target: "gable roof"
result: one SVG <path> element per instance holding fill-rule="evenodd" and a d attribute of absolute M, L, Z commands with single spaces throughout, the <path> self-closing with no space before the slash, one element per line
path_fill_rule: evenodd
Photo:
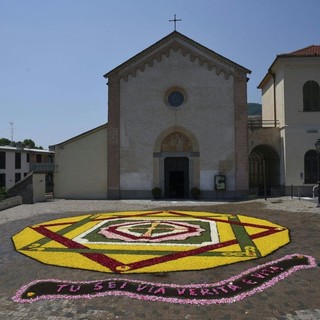
<path fill-rule="evenodd" d="M 288 53 L 278 55 L 278 57 L 284 57 L 297 56 L 301 56 L 305 57 L 310 56 L 315 56 L 320 55 L 320 46 L 318 45 L 310 45 L 310 46 Z"/>
<path fill-rule="evenodd" d="M 320 56 L 320 45 L 312 45 L 289 53 L 285 53 L 277 55 L 276 57 L 269 68 L 267 73 L 260 83 L 257 88 L 262 89 L 267 81 L 269 80 L 273 73 L 272 70 L 273 67 L 279 59 L 284 58 L 312 58 Z"/>
<path fill-rule="evenodd" d="M 209 69 L 216 68 L 218 74 L 223 70 L 226 74 L 231 72 L 225 67 L 228 66 L 246 73 L 251 73 L 251 71 L 213 51 L 176 31 L 173 32 L 121 64 L 104 75 L 105 79 L 117 73 L 126 80 L 130 74 L 134 76 L 136 75 L 137 70 L 143 71 L 146 65 L 152 66 L 154 60 L 161 61 L 163 53 L 168 57 L 170 49 L 177 51 L 178 49 L 182 50 L 185 56 L 188 52 L 190 55 L 192 60 L 198 58 L 201 64 L 207 63 Z M 191 45 L 195 50 L 193 50 L 187 45 Z M 213 63 L 212 59 L 217 61 L 217 63 Z"/>
<path fill-rule="evenodd" d="M 87 137 L 87 136 L 92 134 L 103 129 L 107 128 L 108 124 L 109 123 L 106 123 L 97 127 L 82 133 L 69 139 L 54 145 L 49 146 L 49 149 L 53 150 L 57 147 L 61 147 L 65 145 L 73 142 L 80 139 Z"/>

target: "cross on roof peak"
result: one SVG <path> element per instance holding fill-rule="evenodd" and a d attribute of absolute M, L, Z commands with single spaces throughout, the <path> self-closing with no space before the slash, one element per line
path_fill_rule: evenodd
<path fill-rule="evenodd" d="M 176 22 L 178 22 L 183 21 L 181 19 L 177 19 L 176 16 L 176 14 L 174 14 L 174 19 L 169 20 L 169 22 L 174 22 L 174 31 L 176 31 Z"/>

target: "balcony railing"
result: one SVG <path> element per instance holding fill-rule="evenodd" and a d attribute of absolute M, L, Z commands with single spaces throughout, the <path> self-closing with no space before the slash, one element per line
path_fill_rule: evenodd
<path fill-rule="evenodd" d="M 270 120 L 252 119 L 248 119 L 248 128 L 250 128 L 252 130 L 262 128 L 278 127 L 279 125 L 279 121 L 277 120 Z"/>
<path fill-rule="evenodd" d="M 31 163 L 30 166 L 30 171 L 39 172 L 53 172 L 54 170 L 54 163 L 46 162 L 42 162 L 44 163 Z"/>

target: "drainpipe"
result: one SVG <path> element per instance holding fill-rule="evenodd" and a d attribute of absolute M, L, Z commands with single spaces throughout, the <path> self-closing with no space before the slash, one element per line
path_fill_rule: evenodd
<path fill-rule="evenodd" d="M 274 127 L 278 126 L 277 125 L 277 121 L 276 110 L 277 112 L 276 103 L 276 92 L 275 77 L 276 77 L 274 73 L 270 72 L 272 76 L 273 80 L 273 98 L 274 102 L 273 100 L 274 108 Z"/>

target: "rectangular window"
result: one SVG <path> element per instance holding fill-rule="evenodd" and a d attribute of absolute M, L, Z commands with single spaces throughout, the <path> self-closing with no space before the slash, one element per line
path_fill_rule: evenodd
<path fill-rule="evenodd" d="M 21 169 L 21 153 L 15 153 L 15 169 Z"/>
<path fill-rule="evenodd" d="M 0 152 L 0 169 L 5 169 L 6 167 L 6 153 L 4 152 Z"/>
<path fill-rule="evenodd" d="M 5 189 L 6 185 L 6 175 L 5 173 L 1 173 L 0 176 L 0 187 L 4 187 Z"/>
<path fill-rule="evenodd" d="M 41 154 L 37 154 L 36 157 L 36 161 L 37 163 L 41 163 L 42 161 L 42 155 Z"/>
<path fill-rule="evenodd" d="M 27 153 L 27 160 L 26 160 L 28 164 L 30 161 L 30 155 L 31 154 Z"/>
<path fill-rule="evenodd" d="M 15 173 L 15 183 L 16 183 L 21 180 L 21 173 Z"/>

